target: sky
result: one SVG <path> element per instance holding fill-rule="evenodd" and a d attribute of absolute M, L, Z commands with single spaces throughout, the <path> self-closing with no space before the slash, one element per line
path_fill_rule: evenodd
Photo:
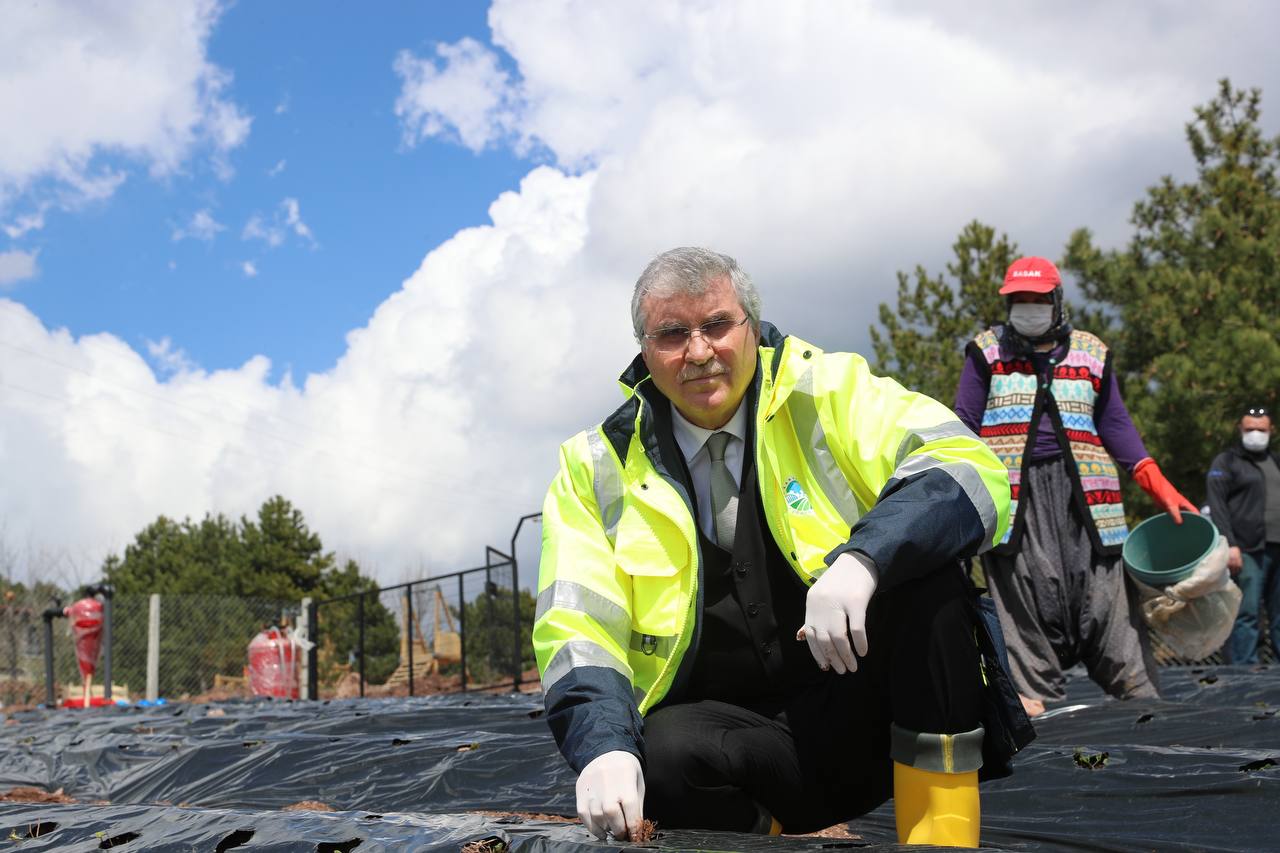
<path fill-rule="evenodd" d="M 993 2 L 598 2 L 579 0 L 360 4 L 159 0 L 90 4 L 67 0 L 0 0 L 0 402 L 0 547 L 17 579 L 51 573 L 65 582 L 88 582 L 156 516 L 248 515 L 275 493 L 292 500 L 328 547 L 388 584 L 481 564 L 486 544 L 506 549 L 518 517 L 539 510 L 562 440 L 602 419 L 619 401 L 615 379 L 636 352 L 628 312 L 631 285 L 652 255 L 676 245 L 704 245 L 734 255 L 759 285 L 767 320 L 824 348 L 870 352 L 868 329 L 902 269 L 942 270 L 959 229 L 975 217 L 1008 234 L 1027 253 L 1058 257 L 1072 229 L 1087 225 L 1105 247 L 1125 244 L 1133 203 L 1163 175 L 1193 176 L 1183 128 L 1223 76 L 1263 91 L 1264 125 L 1276 133 L 1280 67 L 1272 58 L 1280 8 L 1265 2 L 1053 3 Z M 523 582 L 534 580 L 539 532 L 527 524 L 517 545 Z"/>

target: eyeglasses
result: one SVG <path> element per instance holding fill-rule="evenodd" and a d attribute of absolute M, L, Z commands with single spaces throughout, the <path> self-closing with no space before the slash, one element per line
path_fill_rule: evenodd
<path fill-rule="evenodd" d="M 687 347 L 696 332 L 709 344 L 719 343 L 727 338 L 734 329 L 746 323 L 749 318 L 745 316 L 739 322 L 724 318 L 708 321 L 693 329 L 682 326 L 672 326 L 660 328 L 652 333 L 646 333 L 642 336 L 652 342 L 659 351 L 679 351 Z"/>

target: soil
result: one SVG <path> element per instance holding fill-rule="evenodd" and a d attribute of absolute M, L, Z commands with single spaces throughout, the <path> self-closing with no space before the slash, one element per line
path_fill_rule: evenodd
<path fill-rule="evenodd" d="M 472 813 L 497 818 L 516 818 L 522 820 L 536 820 L 566 823 L 575 823 L 577 818 L 553 814 L 531 813 L 485 810 L 472 810 Z"/>
<path fill-rule="evenodd" d="M 642 820 L 640 828 L 635 837 L 630 840 L 634 843 L 645 843 L 653 839 L 657 836 L 658 827 L 657 823 L 648 819 Z"/>
<path fill-rule="evenodd" d="M 58 803 L 65 804 L 78 802 L 73 798 L 65 795 L 62 788 L 49 792 L 39 788 L 28 786 L 19 786 L 13 788 L 6 793 L 0 794 L 0 802 L 41 803 Z"/>
<path fill-rule="evenodd" d="M 798 836 L 796 837 L 816 837 L 836 839 L 843 839 L 862 840 L 862 837 L 850 831 L 847 824 L 838 824 L 822 830 Z"/>
<path fill-rule="evenodd" d="M 281 811 L 306 811 L 331 812 L 335 810 L 328 805 L 318 801 L 305 800 L 282 807 Z"/>

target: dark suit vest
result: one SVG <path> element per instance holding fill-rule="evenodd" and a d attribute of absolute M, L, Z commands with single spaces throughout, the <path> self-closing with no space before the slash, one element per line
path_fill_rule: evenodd
<path fill-rule="evenodd" d="M 770 699 L 788 696 L 822 676 L 805 643 L 794 638 L 803 622 L 807 589 L 783 556 L 768 529 L 760 501 L 754 454 L 754 425 L 750 423 L 744 455 L 734 547 L 731 554 L 706 537 L 697 523 L 701 563 L 701 624 L 691 668 L 686 660 L 669 701 L 685 702 L 709 699 L 753 706 Z M 660 447 L 669 460 L 668 470 L 679 473 L 690 496 L 695 494 L 683 455 L 672 437 L 669 410 L 659 414 Z"/>

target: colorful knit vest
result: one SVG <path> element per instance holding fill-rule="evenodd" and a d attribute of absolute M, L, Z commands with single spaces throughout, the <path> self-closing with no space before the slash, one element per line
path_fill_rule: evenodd
<path fill-rule="evenodd" d="M 1094 544 L 1104 553 L 1117 553 L 1128 534 L 1121 497 L 1117 467 L 1103 445 L 1094 420 L 1094 406 L 1105 375 L 1108 349 L 1100 339 L 1084 331 L 1072 331 L 1066 358 L 1052 366 L 1051 394 L 1045 394 L 1030 356 L 1018 356 L 1000 345 L 999 327 L 982 332 L 973 340 L 991 370 L 988 397 L 979 435 L 1008 468 L 1012 494 L 1009 528 L 997 549 L 1006 552 L 1015 548 L 1023 526 L 1017 516 L 1021 483 L 1034 439 L 1033 426 L 1047 412 L 1062 447 L 1068 449 L 1077 501 L 1092 519 Z"/>

